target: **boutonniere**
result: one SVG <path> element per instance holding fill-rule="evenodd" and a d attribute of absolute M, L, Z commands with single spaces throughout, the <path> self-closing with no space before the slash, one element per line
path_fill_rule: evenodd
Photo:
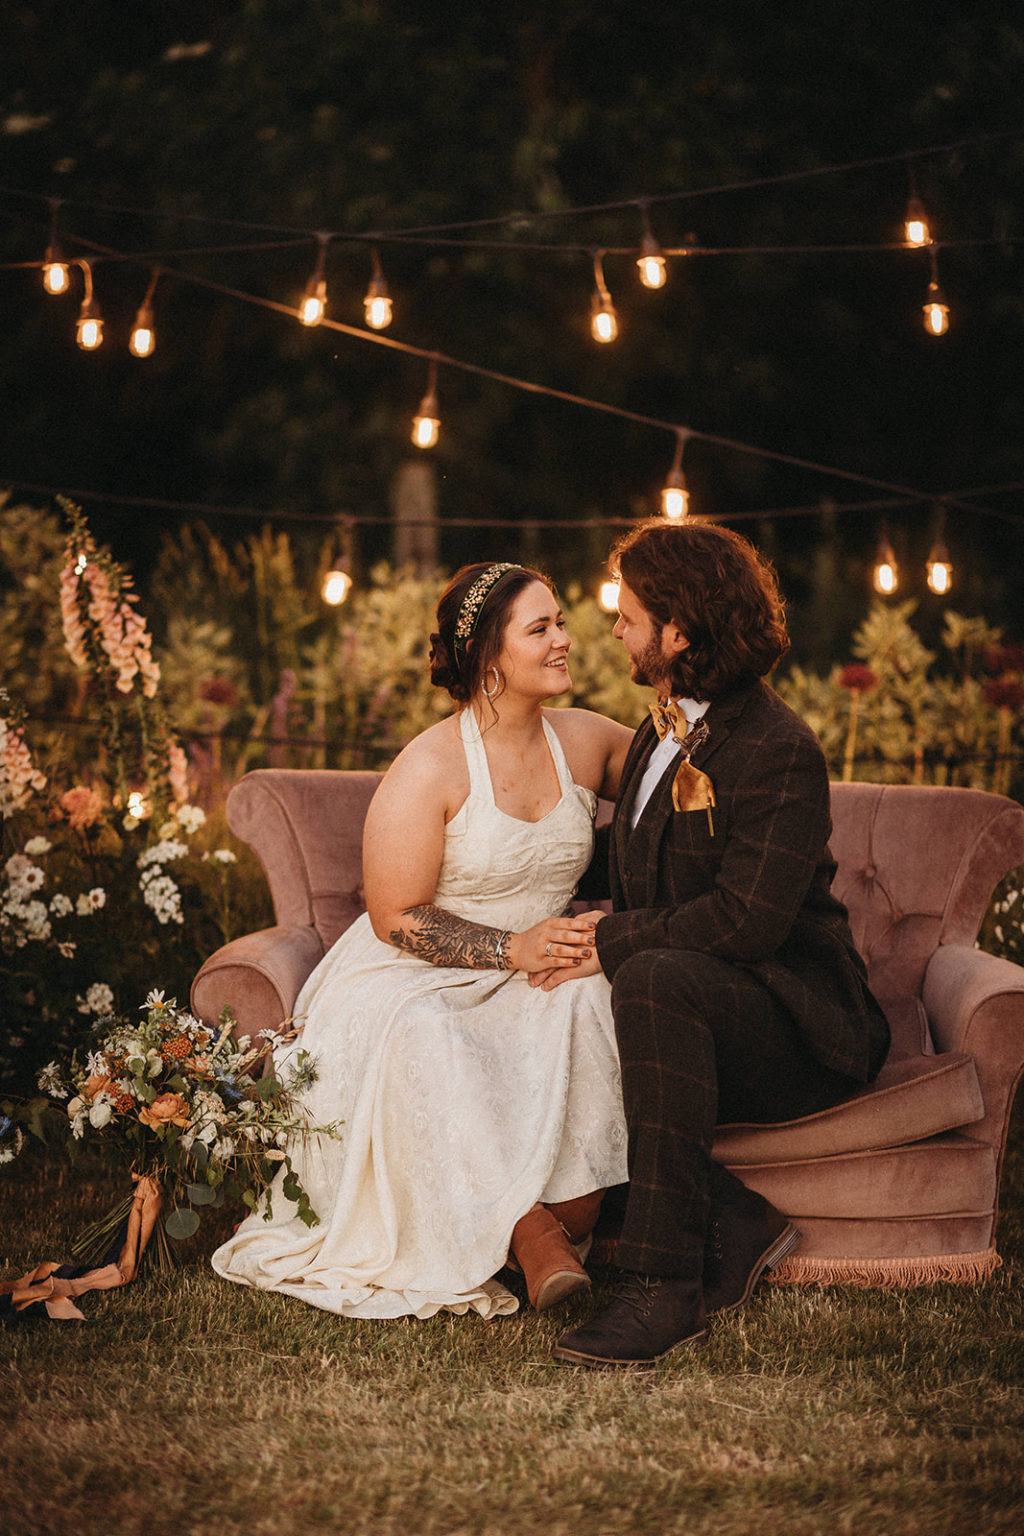
<path fill-rule="evenodd" d="M 705 719 L 701 718 L 689 730 L 680 743 L 682 760 L 674 778 L 672 793 L 674 809 L 678 812 L 706 809 L 710 835 L 715 836 L 712 812 L 716 802 L 712 781 L 705 773 L 693 766 L 690 760 L 692 753 L 708 739 L 709 729 Z"/>

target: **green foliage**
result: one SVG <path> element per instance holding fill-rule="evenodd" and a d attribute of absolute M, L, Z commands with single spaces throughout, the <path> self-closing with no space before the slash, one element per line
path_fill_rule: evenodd
<path fill-rule="evenodd" d="M 1019 709 L 998 701 L 1024 692 L 1024 664 L 1017 648 L 1002 645 L 1001 631 L 951 611 L 946 613 L 940 654 L 925 647 L 910 623 L 916 604 L 911 601 L 890 605 L 878 600 L 854 635 L 852 650 L 860 665 L 834 665 L 826 678 L 795 666 L 775 683 L 779 693 L 813 728 L 821 741 L 833 775 L 879 782 L 956 784 L 1020 795 L 1024 790 L 1024 726 Z"/>

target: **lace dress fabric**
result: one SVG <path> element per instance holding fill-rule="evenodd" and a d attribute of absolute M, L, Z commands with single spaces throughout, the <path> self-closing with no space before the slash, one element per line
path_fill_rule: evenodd
<path fill-rule="evenodd" d="M 524 973 L 438 967 L 376 939 L 365 913 L 343 934 L 307 981 L 295 1008 L 304 1025 L 296 1045 L 315 1056 L 319 1076 L 304 1101 L 314 1122 L 342 1121 L 339 1140 L 312 1138 L 291 1148 L 292 1159 L 321 1222 L 310 1230 L 294 1216 L 295 1206 L 275 1187 L 271 1222 L 257 1209 L 213 1255 L 214 1269 L 226 1279 L 286 1294 L 345 1316 L 383 1318 L 474 1310 L 485 1318 L 516 1311 L 517 1298 L 494 1277 L 505 1264 L 513 1225 L 536 1201 L 562 1201 L 626 1180 L 626 1135 L 608 982 L 601 975 L 569 981 L 548 993 L 530 988 Z M 435 904 L 470 920 L 519 931 L 566 908 L 591 854 L 595 796 L 573 782 L 556 733 L 543 723 L 562 791 L 559 801 L 540 822 L 522 822 L 496 808 L 482 739 L 470 710 L 459 719 L 470 775 L 470 794 L 447 828 Z"/>

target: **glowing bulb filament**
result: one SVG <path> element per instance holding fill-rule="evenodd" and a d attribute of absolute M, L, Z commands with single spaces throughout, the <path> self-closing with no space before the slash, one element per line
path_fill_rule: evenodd
<path fill-rule="evenodd" d="M 429 449 L 436 445 L 439 438 L 440 422 L 436 416 L 429 414 L 423 414 L 421 409 L 421 413 L 414 418 L 413 425 L 412 440 L 414 444 L 422 449 Z"/>
<path fill-rule="evenodd" d="M 619 580 L 612 578 L 608 578 L 601 583 L 599 591 L 599 603 L 602 609 L 607 612 L 615 612 L 618 606 L 619 590 Z"/>
<path fill-rule="evenodd" d="M 411 438 L 414 445 L 424 450 L 433 448 L 438 441 L 440 429 L 440 420 L 438 402 L 436 392 L 436 364 L 432 363 L 430 370 L 428 389 L 420 404 L 417 415 L 413 418 Z"/>
<path fill-rule="evenodd" d="M 376 330 L 385 329 L 392 321 L 392 304 L 376 250 L 373 254 L 373 273 L 364 300 L 364 313 L 367 325 Z"/>
<path fill-rule="evenodd" d="M 618 319 L 611 297 L 604 280 L 601 253 L 595 253 L 594 258 L 595 287 L 591 302 L 591 318 L 590 327 L 593 338 L 600 343 L 612 342 L 618 336 Z"/>
<path fill-rule="evenodd" d="M 299 317 L 302 323 L 309 327 L 314 327 L 320 324 L 324 317 L 326 306 L 326 284 L 323 278 L 311 280 L 304 295 L 299 312 Z"/>
<path fill-rule="evenodd" d="M 364 310 L 366 322 L 370 327 L 378 330 L 386 328 L 392 321 L 392 300 L 386 295 L 378 295 L 372 297 L 368 296 L 364 303 Z"/>
<path fill-rule="evenodd" d="M 95 350 L 102 344 L 103 334 L 102 321 L 94 316 L 79 317 L 77 328 L 77 337 L 78 345 L 84 350 Z"/>
<path fill-rule="evenodd" d="M 616 339 L 618 332 L 617 316 L 606 289 L 603 297 L 597 293 L 593 296 L 591 320 L 591 333 L 594 339 L 602 343 L 608 343 Z"/>
<path fill-rule="evenodd" d="M 52 295 L 60 295 L 67 291 L 69 284 L 69 276 L 67 267 L 59 261 L 47 261 L 43 268 L 43 280 L 46 291 Z"/>
<path fill-rule="evenodd" d="M 874 589 L 884 595 L 890 595 L 898 589 L 898 572 L 894 554 L 891 545 L 884 538 L 879 546 L 873 577 Z"/>
<path fill-rule="evenodd" d="M 647 255 L 641 257 L 637 263 L 639 270 L 641 282 L 649 289 L 658 289 L 665 285 L 666 279 L 666 265 L 664 257 L 657 255 Z"/>
<path fill-rule="evenodd" d="M 949 321 L 949 308 L 936 284 L 932 283 L 929 287 L 929 295 L 923 308 L 925 329 L 929 334 L 936 336 L 942 336 L 948 331 Z"/>
<path fill-rule="evenodd" d="M 661 500 L 663 515 L 670 520 L 678 520 L 683 518 L 687 515 L 689 502 L 689 494 L 685 484 L 671 484 L 667 483 L 662 491 Z M 680 474 L 679 481 L 683 480 Z"/>
<path fill-rule="evenodd" d="M 930 228 L 922 206 L 918 199 L 912 198 L 909 203 L 904 227 L 906 244 L 913 247 L 920 247 L 928 245 L 931 240 Z"/>
<path fill-rule="evenodd" d="M 353 584 L 352 579 L 347 570 L 339 566 L 335 566 L 326 573 L 322 586 L 321 593 L 323 601 L 332 606 L 338 606 L 345 602 Z"/>

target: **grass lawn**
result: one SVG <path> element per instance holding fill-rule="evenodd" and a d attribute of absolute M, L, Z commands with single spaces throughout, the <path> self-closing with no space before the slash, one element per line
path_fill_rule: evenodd
<path fill-rule="evenodd" d="M 0 1532 L 5 1536 L 161 1536 L 303 1536 L 307 1533 L 477 1533 L 488 1536 L 637 1533 L 944 1536 L 983 1536 L 1024 1531 L 1024 1114 L 1018 1105 L 1003 1193 L 1000 1245 L 1006 1264 L 991 1282 L 974 1290 L 942 1286 L 907 1292 L 762 1287 L 744 1313 L 716 1328 L 705 1351 L 670 1358 L 648 1373 L 589 1373 L 550 1360 L 553 1338 L 590 1309 L 585 1301 L 543 1316 L 526 1311 L 488 1325 L 473 1317 L 378 1323 L 343 1321 L 295 1302 L 221 1283 L 203 1261 L 218 1237 L 212 1224 L 193 1239 L 182 1266 L 167 1277 L 147 1271 L 126 1290 L 85 1296 L 87 1320 L 0 1332 L 4 1432 L 0 1436 Z M 73 1171 L 38 1148 L 0 1170 L 0 1274 L 15 1277 L 39 1259 L 66 1259 L 68 1236 L 122 1191 L 107 1169 L 86 1159 Z M 594 1289 L 599 1300 L 612 1277 L 598 1273 Z"/>

